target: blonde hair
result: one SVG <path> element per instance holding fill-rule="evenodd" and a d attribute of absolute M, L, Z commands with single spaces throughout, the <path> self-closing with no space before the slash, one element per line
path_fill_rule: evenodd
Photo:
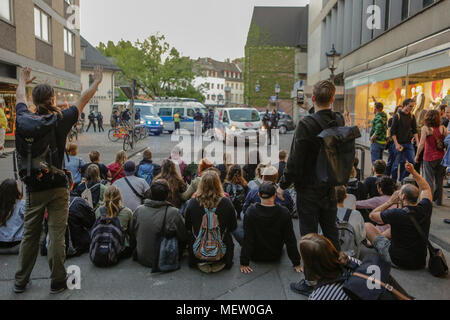
<path fill-rule="evenodd" d="M 115 186 L 111 186 L 106 189 L 106 190 L 104 194 L 104 206 L 106 210 L 106 216 L 109 218 L 113 218 L 117 217 L 120 211 L 120 207 L 122 200 L 121 194 L 119 189 Z"/>
<path fill-rule="evenodd" d="M 116 163 L 123 165 L 127 160 L 127 155 L 125 151 L 121 151 L 117 153 L 115 160 Z"/>
<path fill-rule="evenodd" d="M 201 206 L 207 209 L 211 209 L 216 208 L 221 198 L 224 198 L 225 196 L 219 176 L 216 171 L 212 170 L 206 170 L 203 174 L 200 182 L 198 188 L 196 197 L 198 201 Z"/>

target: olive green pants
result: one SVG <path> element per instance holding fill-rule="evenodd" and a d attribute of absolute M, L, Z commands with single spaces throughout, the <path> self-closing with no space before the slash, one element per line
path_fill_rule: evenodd
<path fill-rule="evenodd" d="M 58 188 L 40 192 L 33 192 L 28 195 L 24 220 L 24 232 L 19 254 L 19 263 L 18 270 L 15 276 L 16 285 L 23 286 L 28 283 L 38 255 L 40 240 L 45 212 L 48 212 L 49 245 L 48 250 L 48 260 L 51 273 L 51 280 L 57 282 L 65 281 L 66 275 L 66 270 L 64 265 L 66 256 L 65 253 L 65 236 L 67 225 L 69 205 L 69 190 L 66 188 Z"/>

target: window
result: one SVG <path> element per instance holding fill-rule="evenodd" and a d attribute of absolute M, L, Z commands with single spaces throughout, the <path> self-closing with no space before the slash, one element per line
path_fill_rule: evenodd
<path fill-rule="evenodd" d="M 183 117 L 185 112 L 185 109 L 183 108 L 176 108 L 174 109 L 174 113 L 175 115 L 178 111 L 180 115 L 181 116 Z"/>
<path fill-rule="evenodd" d="M 402 18 L 401 16 L 402 20 L 403 20 L 407 19 L 409 15 L 409 0 L 402 0 L 402 9 L 401 14 L 402 12 Z"/>
<path fill-rule="evenodd" d="M 51 25 L 49 16 L 39 9 L 35 7 L 34 12 L 35 36 L 39 39 L 48 42 L 50 42 L 50 25 Z"/>
<path fill-rule="evenodd" d="M 64 28 L 64 49 L 65 53 L 66 53 L 73 56 L 74 54 L 74 34 L 68 30 L 69 29 Z"/>
<path fill-rule="evenodd" d="M 70 5 L 73 5 L 74 4 L 74 0 L 65 0 L 66 3 Z"/>
<path fill-rule="evenodd" d="M 0 18 L 4 19 L 10 22 L 12 22 L 12 16 L 13 18 L 12 9 L 12 0 L 0 0 Z"/>
<path fill-rule="evenodd" d="M 423 0 L 423 7 L 426 7 L 434 3 L 434 0 Z"/>
<path fill-rule="evenodd" d="M 214 82 L 211 86 L 211 89 L 214 89 Z"/>
<path fill-rule="evenodd" d="M 160 108 L 158 115 L 161 117 L 162 116 L 172 116 L 172 108 Z"/>
<path fill-rule="evenodd" d="M 212 100 L 215 101 L 216 100 L 216 96 L 214 93 L 212 96 Z"/>
<path fill-rule="evenodd" d="M 83 47 L 81 49 L 81 60 L 85 60 L 86 58 L 86 49 L 87 48 Z"/>
<path fill-rule="evenodd" d="M 195 111 L 192 109 L 188 109 L 187 112 L 187 116 L 191 118 L 193 118 L 195 114 Z M 210 99 L 210 95 L 208 95 L 208 100 Z"/>
<path fill-rule="evenodd" d="M 207 100 L 210 100 L 210 95 L 208 94 L 207 96 Z"/>

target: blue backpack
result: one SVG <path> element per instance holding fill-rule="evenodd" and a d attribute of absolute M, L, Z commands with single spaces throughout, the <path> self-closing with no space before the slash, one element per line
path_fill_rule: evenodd
<path fill-rule="evenodd" d="M 154 165 L 149 163 L 139 164 L 139 168 L 137 173 L 139 177 L 143 178 L 148 184 L 150 186 L 154 177 L 153 175 L 154 171 Z"/>
<path fill-rule="evenodd" d="M 118 218 L 106 218 L 106 209 L 102 206 L 100 209 L 101 217 L 97 219 L 91 231 L 91 241 L 89 253 L 90 254 L 90 258 L 94 265 L 101 267 L 106 267 L 114 265 L 118 263 L 120 254 L 124 247 L 124 236 L 121 227 L 120 222 Z"/>

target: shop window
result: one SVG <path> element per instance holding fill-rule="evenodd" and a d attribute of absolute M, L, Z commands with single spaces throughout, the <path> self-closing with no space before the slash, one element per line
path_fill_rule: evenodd
<path fill-rule="evenodd" d="M 401 17 L 402 21 L 408 18 L 409 14 L 409 10 L 410 0 L 402 0 L 402 6 Z"/>

